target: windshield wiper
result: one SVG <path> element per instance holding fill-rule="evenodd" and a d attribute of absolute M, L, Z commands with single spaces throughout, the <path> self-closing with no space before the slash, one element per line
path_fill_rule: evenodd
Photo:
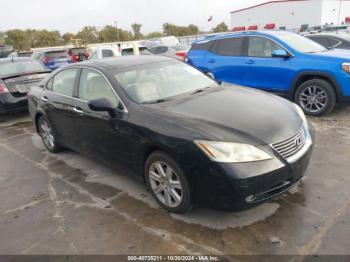
<path fill-rule="evenodd" d="M 207 87 L 196 90 L 189 95 L 193 95 L 199 93 L 200 93 L 212 87 L 208 86 Z"/>
<path fill-rule="evenodd" d="M 163 99 L 159 99 L 148 101 L 142 103 L 144 104 L 154 104 L 166 102 L 171 100 L 173 99 L 167 98 L 161 98 Z"/>

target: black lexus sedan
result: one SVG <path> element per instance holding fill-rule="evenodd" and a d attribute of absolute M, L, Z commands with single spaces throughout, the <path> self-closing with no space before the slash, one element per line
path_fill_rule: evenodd
<path fill-rule="evenodd" d="M 224 210 L 242 210 L 256 205 L 277 196 L 290 188 L 301 179 L 309 163 L 312 149 L 312 141 L 308 124 L 302 111 L 298 106 L 282 98 L 262 92 L 236 86 L 220 86 L 214 81 L 190 66 L 170 58 L 153 56 L 132 56 L 115 59 L 107 59 L 87 62 L 66 66 L 51 74 L 40 87 L 32 88 L 28 95 L 30 113 L 38 133 L 49 151 L 55 153 L 64 148 L 69 148 L 96 158 L 103 162 L 111 163 L 144 178 L 149 189 L 159 204 L 169 212 L 184 212 L 190 209 L 193 204 Z"/>
<path fill-rule="evenodd" d="M 46 76 L 47 76 L 49 72 L 47 68 L 37 61 L 29 58 L 5 58 L 0 60 L 0 115 L 8 113 L 23 111 L 27 110 L 27 93 L 32 85 L 36 85 Z"/>

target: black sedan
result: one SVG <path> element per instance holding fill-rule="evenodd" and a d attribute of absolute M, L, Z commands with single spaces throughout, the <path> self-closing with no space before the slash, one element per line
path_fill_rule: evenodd
<path fill-rule="evenodd" d="M 0 114 L 10 113 L 27 110 L 27 99 L 26 95 L 29 90 L 33 85 L 37 85 L 49 72 L 47 68 L 37 61 L 29 58 L 7 58 L 3 59 L 0 59 Z"/>
<path fill-rule="evenodd" d="M 274 197 L 286 191 L 301 179 L 309 163 L 312 149 L 312 140 L 307 122 L 301 109 L 294 104 L 276 96 L 235 86 L 221 86 L 195 69 L 181 62 L 169 58 L 152 56 L 131 56 L 87 62 L 66 66 L 56 71 L 39 87 L 33 88 L 28 95 L 30 113 L 38 133 L 49 152 L 58 152 L 63 148 L 68 148 L 94 157 L 103 162 L 111 163 L 144 178 L 148 187 L 159 204 L 170 212 L 184 212 L 190 209 L 193 203 L 218 209 L 237 210 L 249 208 Z"/>

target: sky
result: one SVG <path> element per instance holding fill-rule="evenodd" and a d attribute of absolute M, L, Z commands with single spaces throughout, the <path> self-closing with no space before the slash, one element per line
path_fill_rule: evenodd
<path fill-rule="evenodd" d="M 89 25 L 93 25 L 101 27 L 107 24 L 115 25 L 116 21 L 118 27 L 131 31 L 131 24 L 135 22 L 142 24 L 142 32 L 147 33 L 155 31 L 162 31 L 162 24 L 166 22 L 182 25 L 195 24 L 199 26 L 201 30 L 208 30 L 223 21 L 230 25 L 230 11 L 265 2 L 264 0 L 50 0 L 0 0 L 1 4 L 1 14 L 0 31 L 4 31 L 15 28 L 24 29 L 30 28 L 37 29 L 57 30 L 62 33 L 69 32 L 75 33 L 84 26 Z M 206 22 L 210 16 L 214 16 L 212 22 Z"/>

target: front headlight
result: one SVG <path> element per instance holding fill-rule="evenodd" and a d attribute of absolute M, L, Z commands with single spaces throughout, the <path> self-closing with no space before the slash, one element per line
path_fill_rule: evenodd
<path fill-rule="evenodd" d="M 349 74 L 350 74 L 350 63 L 346 62 L 345 62 L 341 64 L 341 66 L 343 70 L 344 71 Z"/>
<path fill-rule="evenodd" d="M 302 109 L 296 104 L 294 104 L 295 108 L 303 122 L 304 126 L 308 129 L 308 125 L 306 117 Z"/>
<path fill-rule="evenodd" d="M 267 160 L 272 158 L 272 156 L 253 145 L 235 143 L 225 142 L 208 141 L 200 140 L 195 140 L 194 143 L 212 160 L 216 162 L 235 163 L 249 162 Z"/>

